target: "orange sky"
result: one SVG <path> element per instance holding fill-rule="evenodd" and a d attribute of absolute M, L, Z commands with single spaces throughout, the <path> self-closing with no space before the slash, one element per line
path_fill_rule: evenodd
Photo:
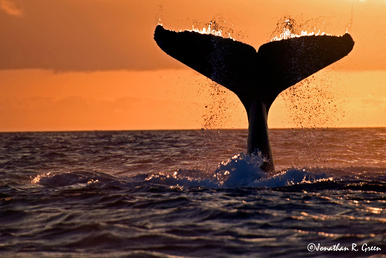
<path fill-rule="evenodd" d="M 191 1 L 169 0 L 55 0 L 0 0 L 0 88 L 0 131 L 98 130 L 164 129 L 215 128 L 247 128 L 246 113 L 235 95 L 163 53 L 153 40 L 153 34 L 159 18 L 166 29 L 182 30 L 190 29 L 192 25 L 201 28 L 212 20 L 216 20 L 226 29 L 232 29 L 234 38 L 258 48 L 262 44 L 269 42 L 279 22 L 288 17 L 295 19 L 299 28 L 318 31 L 339 35 L 349 30 L 355 41 L 354 49 L 348 56 L 280 95 L 271 108 L 268 121 L 270 128 L 295 127 L 317 127 L 386 126 L 386 38 L 386 0 L 277 0 L 269 1 L 247 0 L 201 0 Z"/>

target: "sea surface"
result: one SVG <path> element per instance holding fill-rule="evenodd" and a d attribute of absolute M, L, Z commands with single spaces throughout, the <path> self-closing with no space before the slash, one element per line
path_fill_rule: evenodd
<path fill-rule="evenodd" d="M 259 170 L 263 159 L 258 155 L 245 155 L 247 130 L 127 131 L 47 132 L 0 133 L 0 257 L 380 257 L 386 254 L 386 128 L 367 128 L 363 129 L 279 129 L 269 130 L 276 171 L 268 174 Z"/>

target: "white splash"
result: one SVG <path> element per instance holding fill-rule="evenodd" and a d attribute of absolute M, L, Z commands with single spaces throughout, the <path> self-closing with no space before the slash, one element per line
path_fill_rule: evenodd
<path fill-rule="evenodd" d="M 285 39 L 296 38 L 306 36 L 316 36 L 331 35 L 329 34 L 324 32 L 320 32 L 320 29 L 317 33 L 313 32 L 301 31 L 301 33 L 300 34 L 296 34 L 292 33 L 289 29 L 284 29 L 282 33 L 281 33 L 279 37 L 276 36 L 271 39 L 271 43 L 273 41 L 279 41 Z"/>
<path fill-rule="evenodd" d="M 296 34 L 291 31 L 288 27 L 290 27 L 291 23 L 291 21 L 287 19 L 285 22 L 285 25 L 282 32 L 279 36 L 276 36 L 271 39 L 271 43 L 273 41 L 278 41 L 293 38 L 297 38 L 305 36 L 317 36 L 330 35 L 330 34 L 323 32 L 320 31 L 320 29 L 317 33 L 313 32 L 309 32 L 305 31 L 302 30 L 300 34 Z"/>
<path fill-rule="evenodd" d="M 209 34 L 217 36 L 221 36 L 222 38 L 222 30 L 217 31 L 211 28 L 212 23 L 209 23 L 208 28 L 204 28 L 200 30 L 196 28 L 195 29 L 193 24 L 191 30 L 187 30 L 187 31 L 200 33 L 201 34 Z"/>
<path fill-rule="evenodd" d="M 218 36 L 225 38 L 233 39 L 234 40 L 231 35 L 231 33 L 227 33 L 229 34 L 227 35 L 224 34 L 222 29 L 218 30 L 213 29 L 212 26 L 212 22 L 210 22 L 207 28 L 203 27 L 205 28 L 199 29 L 194 27 L 194 25 L 192 25 L 192 29 L 190 30 L 180 30 L 179 32 L 187 31 L 190 32 L 194 32 L 202 34 Z"/>
<path fill-rule="evenodd" d="M 268 174 L 260 169 L 260 168 L 266 160 L 261 154 L 261 152 L 257 152 L 259 153 L 249 155 L 242 153 L 236 155 L 226 161 L 221 162 L 218 166 L 213 177 L 214 177 L 221 186 L 229 187 L 233 187 L 244 186 L 248 185 L 252 182 L 258 181 L 264 178 L 267 178 Z"/>
<path fill-rule="evenodd" d="M 268 173 L 261 170 L 261 166 L 265 161 L 260 152 L 252 155 L 248 154 L 240 153 L 219 164 L 214 172 L 210 172 L 204 175 L 203 171 L 195 170 L 179 170 L 170 175 L 158 173 L 149 176 L 144 180 L 151 183 L 182 187 L 184 186 L 193 187 L 226 188 L 251 187 L 265 187 L 269 188 L 295 185 L 302 184 L 310 184 L 323 181 L 328 181 L 333 179 L 324 173 L 320 174 L 315 174 L 304 169 L 291 169 L 273 173 Z"/>

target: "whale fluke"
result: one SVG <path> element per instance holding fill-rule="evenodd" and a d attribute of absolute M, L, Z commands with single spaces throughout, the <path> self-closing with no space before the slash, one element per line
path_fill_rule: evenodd
<path fill-rule="evenodd" d="M 159 47 L 169 55 L 202 74 L 232 91 L 239 97 L 247 112 L 249 125 L 247 145 L 248 153 L 252 153 L 259 150 L 267 160 L 261 168 L 265 171 L 273 171 L 274 167 L 268 134 L 267 119 L 269 109 L 276 97 L 284 90 L 345 56 L 353 49 L 354 41 L 348 33 L 342 36 L 305 36 L 270 42 L 261 46 L 257 52 L 252 46 L 228 38 L 224 38 L 210 34 L 202 34 L 191 31 L 177 32 L 166 30 L 159 24 L 155 31 L 154 38 Z"/>

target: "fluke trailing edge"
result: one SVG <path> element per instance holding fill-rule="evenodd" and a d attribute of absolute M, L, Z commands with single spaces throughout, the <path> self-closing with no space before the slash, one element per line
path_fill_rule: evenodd
<path fill-rule="evenodd" d="M 269 108 L 277 96 L 284 90 L 345 56 L 353 49 L 354 41 L 348 33 L 342 36 L 304 36 L 271 42 L 260 46 L 258 52 L 251 46 L 234 40 L 213 35 L 187 31 L 177 32 L 166 30 L 159 24 L 155 31 L 154 38 L 160 48 L 169 55 L 202 74 L 232 91 L 238 96 L 247 111 L 249 125 L 247 146 L 249 154 L 259 150 L 267 160 L 261 168 L 265 171 L 273 171 L 274 167 L 268 134 L 267 119 Z"/>

